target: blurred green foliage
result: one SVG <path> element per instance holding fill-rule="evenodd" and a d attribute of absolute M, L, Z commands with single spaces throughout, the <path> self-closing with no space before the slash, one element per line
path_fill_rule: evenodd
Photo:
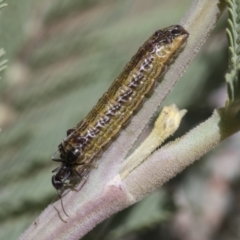
<path fill-rule="evenodd" d="M 65 136 L 66 130 L 76 125 L 90 110 L 143 42 L 156 30 L 179 22 L 190 5 L 190 0 L 179 1 L 139 0 L 130 1 L 126 0 L 118 1 L 109 0 L 99 1 L 86 1 L 82 0 L 60 1 L 55 0 L 38 2 L 30 0 L 12 0 L 7 8 L 3 9 L 0 18 L 0 46 L 5 48 L 10 63 L 0 84 L 0 124 L 2 131 L 0 135 L 0 167 L 1 171 L 0 180 L 0 239 L 16 239 L 44 208 L 56 197 L 56 193 L 51 184 L 51 171 L 58 165 L 51 162 L 51 157 L 57 146 Z M 214 89 L 223 83 L 223 78 L 227 63 L 227 43 L 224 30 L 227 19 L 223 18 L 203 49 L 181 81 L 167 99 L 165 104 L 176 103 L 179 107 L 194 108 L 211 107 L 207 101 L 208 97 Z M 169 194 L 155 193 L 142 202 L 136 205 L 136 209 L 126 212 L 125 224 L 116 216 L 109 221 L 117 222 L 113 231 L 106 230 L 102 236 L 108 239 L 117 239 L 133 231 L 153 227 L 158 223 L 169 218 L 170 210 L 165 212 L 162 202 L 171 201 Z M 152 212 L 147 206 L 153 206 Z M 143 222 L 141 215 L 146 217 Z M 200 114 L 196 119 L 202 119 Z"/>

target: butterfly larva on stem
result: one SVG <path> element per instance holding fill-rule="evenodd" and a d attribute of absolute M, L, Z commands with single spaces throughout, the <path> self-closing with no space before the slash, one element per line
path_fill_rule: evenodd
<path fill-rule="evenodd" d="M 52 176 L 52 183 L 56 190 L 62 190 L 66 187 L 71 186 L 71 180 L 76 179 L 81 179 L 87 176 L 92 167 L 97 154 L 118 134 L 122 126 L 126 124 L 133 114 L 140 108 L 141 104 L 146 96 L 154 88 L 156 81 L 160 79 L 173 59 L 185 44 L 189 34 L 181 25 L 174 25 L 157 31 L 141 46 L 136 54 L 126 66 L 121 74 L 113 83 L 105 94 L 100 99 L 97 104 L 83 120 L 74 128 L 67 131 L 67 136 L 58 147 L 60 154 L 60 159 L 51 158 L 54 161 L 61 162 L 61 166 L 52 171 L 57 174 Z"/>

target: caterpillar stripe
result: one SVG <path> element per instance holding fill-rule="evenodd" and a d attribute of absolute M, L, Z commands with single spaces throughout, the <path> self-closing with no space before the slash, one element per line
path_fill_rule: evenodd
<path fill-rule="evenodd" d="M 113 83 L 108 90 L 100 99 L 97 104 L 83 120 L 74 128 L 67 131 L 67 136 L 58 147 L 60 154 L 60 158 L 56 159 L 52 158 L 53 161 L 61 162 L 61 166 L 52 171 L 57 174 L 52 176 L 52 184 L 57 190 L 61 190 L 65 187 L 70 185 L 71 180 L 77 178 L 80 180 L 88 174 L 93 165 L 94 159 L 103 149 L 120 131 L 123 125 L 127 124 L 132 116 L 141 106 L 147 94 L 149 94 L 156 84 L 156 81 L 161 79 L 169 65 L 185 44 L 189 34 L 181 25 L 174 25 L 157 31 L 141 46 L 136 54 L 126 66 L 121 74 Z"/>

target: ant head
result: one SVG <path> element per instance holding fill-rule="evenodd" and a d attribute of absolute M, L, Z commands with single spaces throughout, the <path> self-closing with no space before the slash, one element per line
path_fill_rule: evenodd
<path fill-rule="evenodd" d="M 52 184 L 57 191 L 59 191 L 63 189 L 64 187 L 65 181 L 68 180 L 71 174 L 71 168 L 67 166 L 63 165 L 59 168 L 57 168 L 57 172 L 56 174 L 52 176 Z"/>
<path fill-rule="evenodd" d="M 57 191 L 60 190 L 62 190 L 64 185 L 64 182 L 60 179 L 57 178 L 57 174 L 55 175 L 53 175 L 52 178 L 52 184 Z"/>
<path fill-rule="evenodd" d="M 52 184 L 56 190 L 58 195 L 61 200 L 61 205 L 64 213 L 68 218 L 68 215 L 65 210 L 63 206 L 62 197 L 60 192 L 64 189 L 65 181 L 68 180 L 71 173 L 71 168 L 70 168 L 67 166 L 63 165 L 55 170 L 58 172 L 56 174 L 52 176 Z"/>

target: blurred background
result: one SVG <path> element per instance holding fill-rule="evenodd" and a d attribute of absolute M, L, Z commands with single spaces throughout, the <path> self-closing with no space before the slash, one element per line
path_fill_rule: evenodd
<path fill-rule="evenodd" d="M 45 0 L 41 1 L 27 0 L 10 0 L 6 8 L 1 9 L 0 22 L 0 46 L 7 52 L 8 68 L 1 73 L 0 92 L 0 239 L 16 239 L 42 211 L 48 205 L 56 198 L 56 192 L 51 184 L 51 171 L 59 165 L 51 161 L 51 157 L 59 144 L 66 134 L 66 130 L 76 125 L 89 111 L 118 75 L 143 42 L 156 30 L 179 22 L 191 4 L 191 0 L 131 0 L 70 0 Z M 213 151 L 207 154 L 199 161 L 140 202 L 105 221 L 84 237 L 84 239 L 129 240 L 157 239 L 170 240 L 206 240 L 210 239 L 231 240 L 240 239 L 240 150 L 238 146 L 240 135 L 236 134 L 221 144 Z M 166 100 L 164 105 L 174 103 L 180 108 L 185 108 L 189 111 L 175 136 L 180 136 L 209 117 L 215 108 L 223 106 L 227 96 L 224 80 L 228 62 L 225 29 L 227 25 L 227 15 L 225 12 L 207 42 L 182 78 Z"/>

